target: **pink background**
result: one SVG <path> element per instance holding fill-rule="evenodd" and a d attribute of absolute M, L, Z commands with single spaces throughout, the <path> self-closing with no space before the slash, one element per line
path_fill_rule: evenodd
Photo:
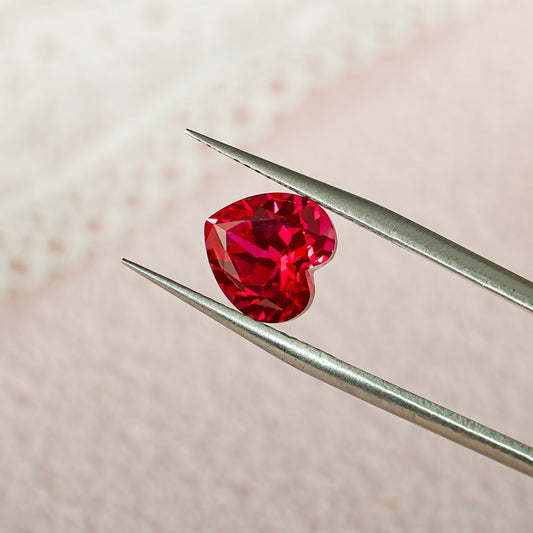
<path fill-rule="evenodd" d="M 0 530 L 12 531 L 529 531 L 533 514 L 533 485 L 528 478 L 324 385 L 270 357 L 124 268 L 119 258 L 127 257 L 223 301 L 206 261 L 202 238 L 203 219 L 224 205 L 252 193 L 279 190 L 278 186 L 206 149 L 192 152 L 219 168 L 190 195 L 174 197 L 164 212 L 95 251 L 82 264 L 58 273 L 29 292 L 6 295 L 0 302 Z M 273 132 L 241 146 L 259 155 L 343 187 L 397 211 L 528 278 L 533 278 L 532 37 L 533 6 L 524 0 L 486 8 L 466 22 L 451 25 L 321 89 L 315 89 L 301 105 L 276 120 Z M 339 242 L 336 258 L 316 275 L 317 295 L 313 306 L 303 317 L 281 328 L 366 370 L 523 441 L 533 443 L 532 314 L 335 216 Z M 200 120 L 180 125 L 211 134 Z"/>

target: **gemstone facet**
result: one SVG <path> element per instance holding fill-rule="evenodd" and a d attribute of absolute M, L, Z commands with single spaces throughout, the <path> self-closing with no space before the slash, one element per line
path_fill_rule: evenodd
<path fill-rule="evenodd" d="M 268 193 L 253 196 L 234 202 L 208 218 L 205 224 L 205 241 L 210 266 L 221 289 L 234 306 L 248 316 L 263 322 L 283 322 L 296 317 L 308 308 L 314 296 L 313 269 L 324 264 L 333 256 L 336 244 L 336 234 L 330 218 L 320 206 L 310 199 L 289 193 Z"/>

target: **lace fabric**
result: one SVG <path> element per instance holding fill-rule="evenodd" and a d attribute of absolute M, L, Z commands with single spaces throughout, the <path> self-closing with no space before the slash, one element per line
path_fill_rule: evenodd
<path fill-rule="evenodd" d="M 0 3 L 0 66 L 3 81 L 0 85 L 0 278 L 0 294 L 39 286 L 53 273 L 75 265 L 90 252 L 118 239 L 127 229 L 144 224 L 188 196 L 211 170 L 211 162 L 197 153 L 200 147 L 182 134 L 187 126 L 244 147 L 270 133 L 276 118 L 302 103 L 309 91 L 335 82 L 347 73 L 371 64 L 388 51 L 395 50 L 451 21 L 458 21 L 487 0 L 407 0 L 400 2 L 343 1 L 335 2 L 246 2 L 142 1 L 88 2 L 26 0 Z"/>

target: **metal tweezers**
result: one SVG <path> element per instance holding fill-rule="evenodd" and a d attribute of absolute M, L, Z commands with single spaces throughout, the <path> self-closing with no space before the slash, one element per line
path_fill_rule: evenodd
<path fill-rule="evenodd" d="M 125 264 L 138 273 L 284 362 L 326 383 L 514 469 L 533 477 L 533 448 L 351 365 L 315 347 L 283 333 L 219 303 L 176 282 L 128 260 L 122 259 Z M 533 283 L 513 273 L 418 224 L 370 201 L 340 189 L 288 169 L 193 131 L 185 130 L 190 136 L 225 155 L 353 222 L 397 244 L 414 251 L 434 261 L 533 312 Z"/>

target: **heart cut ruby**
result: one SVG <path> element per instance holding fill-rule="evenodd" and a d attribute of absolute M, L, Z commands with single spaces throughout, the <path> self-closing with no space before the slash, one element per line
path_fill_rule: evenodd
<path fill-rule="evenodd" d="M 205 226 L 205 241 L 210 266 L 221 289 L 234 306 L 248 316 L 263 322 L 283 322 L 296 317 L 308 308 L 314 296 L 312 270 L 328 261 L 334 254 L 336 243 L 336 234 L 330 218 L 320 206 L 310 199 L 289 193 L 266 193 L 239 200 L 222 209 L 207 219 Z"/>

